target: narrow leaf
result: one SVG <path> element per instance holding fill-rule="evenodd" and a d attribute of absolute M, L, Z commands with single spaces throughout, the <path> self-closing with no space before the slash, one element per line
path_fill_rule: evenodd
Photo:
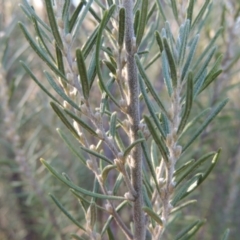
<path fill-rule="evenodd" d="M 54 195 L 50 194 L 49 195 L 52 199 L 54 202 L 63 213 L 77 226 L 81 229 L 86 232 L 85 228 L 69 213 L 57 199 Z"/>
<path fill-rule="evenodd" d="M 113 112 L 111 115 L 110 122 L 110 127 L 109 131 L 110 135 L 114 138 L 116 133 L 117 116 L 117 112 Z"/>
<path fill-rule="evenodd" d="M 168 163 L 169 160 L 168 159 L 165 143 L 162 141 L 161 137 L 160 137 L 155 129 L 154 125 L 152 121 L 149 117 L 145 116 L 144 117 L 145 123 L 146 123 L 151 134 L 158 147 L 160 151 L 162 156 L 166 163 Z"/>
<path fill-rule="evenodd" d="M 144 142 L 141 142 L 141 144 L 143 152 L 144 155 L 149 169 L 152 176 L 157 189 L 159 194 L 160 194 L 159 184 L 158 183 L 155 171 L 151 161 L 151 159 L 149 155 L 148 148 L 146 141 L 142 141 Z M 138 133 L 140 138 L 144 138 L 143 134 L 139 129 Z"/>
<path fill-rule="evenodd" d="M 107 165 L 102 171 L 101 175 L 103 180 L 103 182 L 105 182 L 110 171 L 117 168 L 117 166 L 115 165 Z"/>
<path fill-rule="evenodd" d="M 87 99 L 88 99 L 89 95 L 89 83 L 88 79 L 87 72 L 83 55 L 81 50 L 79 49 L 77 49 L 76 52 L 76 57 L 78 69 L 80 76 L 81 84 L 83 92 L 84 98 Z"/>
<path fill-rule="evenodd" d="M 124 157 L 126 158 L 130 153 L 133 148 L 138 144 L 144 141 L 146 139 L 142 138 L 140 139 L 138 139 L 131 144 L 129 144 L 131 145 L 127 147 L 124 152 Z"/>
<path fill-rule="evenodd" d="M 137 31 L 136 40 L 136 45 L 139 46 L 141 42 L 144 32 L 147 18 L 148 6 L 148 0 L 142 0 L 141 11 L 140 16 L 139 23 Z"/>
<path fill-rule="evenodd" d="M 147 106 L 152 118 L 153 118 L 156 125 L 161 134 L 164 138 L 166 137 L 164 132 L 160 124 L 160 122 L 157 116 L 156 115 L 151 103 L 148 97 L 142 80 L 140 76 L 139 78 L 139 82 L 140 88 L 142 93 Z"/>
<path fill-rule="evenodd" d="M 184 128 L 187 122 L 191 111 L 193 99 L 193 77 L 192 72 L 189 72 L 188 76 L 187 89 L 186 97 L 185 102 L 185 108 L 183 114 L 181 118 L 181 121 L 178 128 L 178 132 L 176 133 L 180 134 Z"/>
<path fill-rule="evenodd" d="M 189 141 L 184 147 L 182 151 L 183 153 L 192 143 L 204 130 L 208 125 L 217 115 L 223 108 L 226 104 L 228 101 L 228 99 L 226 99 L 224 100 L 218 104 L 216 108 L 214 109 L 210 115 L 203 123 L 198 130 L 194 134 Z"/>
<path fill-rule="evenodd" d="M 90 149 L 83 146 L 81 146 L 79 147 L 88 153 L 96 157 L 101 159 L 110 164 L 113 164 L 113 161 L 109 159 L 103 155 L 95 151 L 91 150 Z"/>
<path fill-rule="evenodd" d="M 193 0 L 189 0 L 189 2 L 187 10 L 187 20 L 188 18 L 190 20 L 190 24 L 191 26 L 193 13 L 194 3 L 196 1 Z"/>
<path fill-rule="evenodd" d="M 176 2 L 176 0 L 171 0 L 171 5 L 174 16 L 176 20 L 177 22 L 178 20 L 178 12 Z"/>
<path fill-rule="evenodd" d="M 125 28 L 125 8 L 121 8 L 119 11 L 119 25 L 118 42 L 119 48 L 122 49 L 124 40 Z"/>
<path fill-rule="evenodd" d="M 69 32 L 71 33 L 75 24 L 82 9 L 83 9 L 84 3 L 85 2 L 81 1 L 80 2 L 73 13 L 69 21 Z"/>
<path fill-rule="evenodd" d="M 161 226 L 163 226 L 163 223 L 161 219 L 154 211 L 149 208 L 145 206 L 141 209 L 143 209 L 143 211 L 147 213 L 149 217 L 153 219 Z"/>
<path fill-rule="evenodd" d="M 58 105 L 53 102 L 50 103 L 50 104 L 53 109 L 64 124 L 77 139 L 79 138 L 79 136 L 77 132 L 70 122 L 68 120 L 64 115 L 62 111 L 58 106 Z"/>
<path fill-rule="evenodd" d="M 135 14 L 134 19 L 134 33 L 136 36 L 138 28 L 140 19 L 140 10 L 138 9 Z"/>
<path fill-rule="evenodd" d="M 229 229 L 225 229 L 227 230 L 225 231 L 223 236 L 221 240 L 228 240 L 230 231 Z"/>
<path fill-rule="evenodd" d="M 164 82 L 166 86 L 168 91 L 168 95 L 171 96 L 173 91 L 172 87 L 171 78 L 169 72 L 169 66 L 166 53 L 165 49 L 162 53 L 162 70 L 163 72 Z"/>
<path fill-rule="evenodd" d="M 90 134 L 96 137 L 99 136 L 95 133 L 97 132 L 89 126 L 90 125 L 85 122 L 78 116 L 73 113 L 67 109 L 64 109 L 65 113 L 66 113 L 73 119 L 82 127 L 87 130 Z"/>
<path fill-rule="evenodd" d="M 45 0 L 45 3 L 48 17 L 51 29 L 52 29 L 52 31 L 54 38 L 56 41 L 56 42 L 60 49 L 63 49 L 63 45 L 62 40 L 60 34 L 58 30 L 58 27 L 54 13 L 53 7 L 52 5 L 52 1 L 48 0 Z"/>
<path fill-rule="evenodd" d="M 154 99 L 157 103 L 161 110 L 166 114 L 168 114 L 163 104 L 159 98 L 158 95 L 154 89 L 147 75 L 146 76 L 145 70 L 144 70 L 139 58 L 136 54 L 135 57 L 136 62 L 139 72 L 145 83 L 147 87 Z"/>
<path fill-rule="evenodd" d="M 53 79 L 50 74 L 46 71 L 44 71 L 44 73 L 48 81 L 52 87 L 58 94 L 60 96 L 72 106 L 78 110 L 81 111 L 81 110 L 77 104 L 70 98 L 65 94 L 61 87 L 58 86 L 58 85 Z"/>
<path fill-rule="evenodd" d="M 25 37 L 29 43 L 32 48 L 37 54 L 48 66 L 51 70 L 66 81 L 67 81 L 66 77 L 58 70 L 54 63 L 52 63 L 50 59 L 42 52 L 34 41 L 24 25 L 20 22 L 19 21 L 19 25 Z"/>
<path fill-rule="evenodd" d="M 35 82 L 47 95 L 60 105 L 62 104 L 47 90 L 48 89 L 44 87 L 41 83 L 35 76 L 25 63 L 22 61 L 20 61 L 21 64 L 25 70 Z"/>
<path fill-rule="evenodd" d="M 67 180 L 60 174 L 48 163 L 43 159 L 40 159 L 40 160 L 45 167 L 57 178 L 64 183 L 69 187 L 73 189 L 78 192 L 79 192 L 88 196 L 102 199 L 117 200 L 125 200 L 125 198 L 119 196 L 105 195 L 100 194 L 91 192 L 91 191 L 86 190 L 77 186 L 71 182 Z"/>
<path fill-rule="evenodd" d="M 62 131 L 62 130 L 58 128 L 57 131 L 58 132 L 60 136 L 66 144 L 68 147 L 83 164 L 86 165 L 86 161 L 83 156 L 79 153 L 79 149 L 76 149 L 73 145 L 72 143 L 68 138 Z"/>
<path fill-rule="evenodd" d="M 204 4 L 196 17 L 192 25 L 192 29 L 194 29 L 198 23 L 202 20 L 204 14 L 208 6 L 211 1 L 212 0 L 206 0 Z"/>

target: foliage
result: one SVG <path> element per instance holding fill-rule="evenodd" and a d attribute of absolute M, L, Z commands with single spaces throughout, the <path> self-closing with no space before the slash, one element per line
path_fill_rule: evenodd
<path fill-rule="evenodd" d="M 62 193 L 49 195 L 61 212 L 75 225 L 73 239 L 192 239 L 206 221 L 190 217 L 181 221 L 181 211 L 187 211 L 195 201 L 189 199 L 189 195 L 198 197 L 199 192 L 208 188 L 201 185 L 212 171 L 219 159 L 220 151 L 216 145 L 206 141 L 213 139 L 217 142 L 216 130 L 211 126 L 217 126 L 221 131 L 227 123 L 223 115 L 216 117 L 227 103 L 224 81 L 230 74 L 235 74 L 234 67 L 240 55 L 237 51 L 233 54 L 231 49 L 216 46 L 220 38 L 228 43 L 230 32 L 235 35 L 234 28 L 239 11 L 236 12 L 232 26 L 213 26 L 217 29 L 214 36 L 209 24 L 215 5 L 210 1 L 189 1 L 188 4 L 175 1 L 136 1 L 134 6 L 130 0 L 118 1 L 83 1 L 73 10 L 69 0 L 52 2 L 45 0 L 45 5 L 48 21 L 41 19 L 26 0 L 20 6 L 33 25 L 37 38 L 33 37 L 28 23 L 19 22 L 20 29 L 36 54 L 45 64 L 44 77 L 40 76 L 26 60 L 21 60 L 22 67 L 51 100 L 50 105 L 62 124 L 56 131 L 78 160 L 74 165 L 79 169 L 88 167 L 89 172 L 85 178 L 92 183 L 92 188 L 79 183 L 65 167 L 66 173 L 60 174 L 61 164 L 50 163 L 51 156 L 41 160 L 42 164 L 61 182 L 68 187 L 73 196 L 67 198 L 66 203 L 70 198 L 79 201 L 83 217 L 76 217 L 78 209 L 69 204 L 63 204 Z M 229 6 L 223 4 L 221 22 L 224 24 Z M 33 178 L 33 170 L 29 169 L 31 177 L 41 189 L 41 184 Z M 49 128 L 52 135 L 56 124 L 50 123 Z M 36 193 L 47 196 L 45 192 L 36 188 Z M 226 240 L 229 234 L 228 229 L 224 234 L 220 233 Z M 154 77 L 152 70 L 159 72 L 159 77 Z M 228 215 L 232 210 L 225 208 Z M 71 135 L 66 133 L 66 126 Z M 216 124 L 210 124 L 214 119 Z M 58 148 L 64 143 L 58 143 Z M 20 166 L 25 163 L 17 162 Z M 90 37 L 82 36 L 86 33 Z M 89 31 L 85 32 L 85 26 Z"/>

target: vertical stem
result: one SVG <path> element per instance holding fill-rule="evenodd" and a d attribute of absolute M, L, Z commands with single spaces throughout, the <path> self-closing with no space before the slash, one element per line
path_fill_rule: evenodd
<path fill-rule="evenodd" d="M 139 94 L 139 90 L 137 74 L 137 68 L 134 56 L 136 52 L 136 42 L 134 34 L 133 21 L 133 0 L 124 0 L 123 3 L 126 11 L 125 20 L 125 44 L 127 55 L 127 76 L 129 93 L 128 94 L 128 116 L 130 123 L 130 137 L 131 143 L 138 139 L 138 132 L 140 120 Z M 136 192 L 135 200 L 133 204 L 134 235 L 135 240 L 145 240 L 145 224 L 144 215 L 142 209 L 143 202 L 142 191 L 142 155 L 141 146 L 137 145 L 131 152 L 131 161 L 130 165 L 131 173 L 131 180 L 133 187 Z"/>

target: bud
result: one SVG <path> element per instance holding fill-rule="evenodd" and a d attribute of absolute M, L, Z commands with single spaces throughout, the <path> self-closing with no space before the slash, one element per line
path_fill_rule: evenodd
<path fill-rule="evenodd" d="M 130 201 L 135 201 L 135 199 L 131 193 L 130 192 L 126 192 L 124 195 L 125 198 Z"/>
<path fill-rule="evenodd" d="M 108 204 L 105 204 L 105 208 L 109 214 L 113 214 L 114 210 L 113 212 L 113 208 L 111 204 L 110 203 L 106 203 Z"/>

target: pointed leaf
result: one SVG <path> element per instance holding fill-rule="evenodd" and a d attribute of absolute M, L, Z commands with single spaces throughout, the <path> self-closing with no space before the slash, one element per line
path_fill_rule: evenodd
<path fill-rule="evenodd" d="M 102 171 L 101 175 L 103 180 L 103 182 L 105 182 L 110 171 L 117 168 L 117 166 L 115 165 L 107 165 Z"/>
<path fill-rule="evenodd" d="M 48 0 L 45 0 L 45 3 L 48 17 L 51 29 L 52 29 L 52 31 L 54 38 L 55 39 L 57 44 L 60 49 L 63 49 L 63 45 L 62 40 L 60 34 L 58 30 L 58 27 L 54 13 L 53 7 L 52 5 L 52 1 Z"/>
<path fill-rule="evenodd" d="M 189 2 L 187 10 L 187 19 L 191 20 L 190 21 L 190 26 L 192 22 L 192 20 L 193 10 L 195 1 L 193 0 L 189 0 Z"/>
<path fill-rule="evenodd" d="M 169 160 L 168 159 L 165 143 L 162 141 L 161 137 L 160 137 L 155 129 L 154 125 L 152 121 L 149 117 L 145 116 L 144 117 L 145 123 L 146 123 L 150 132 L 158 147 L 162 155 L 162 156 L 166 163 L 168 163 Z"/>
<path fill-rule="evenodd" d="M 141 209 L 143 209 L 143 211 L 147 213 L 149 217 L 153 219 L 161 226 L 163 226 L 163 223 L 161 219 L 154 211 L 149 208 L 145 206 Z"/>
<path fill-rule="evenodd" d="M 58 105 L 53 102 L 50 102 L 50 104 L 53 109 L 56 113 L 63 123 L 70 131 L 78 140 L 79 136 L 77 132 L 70 122 L 68 120 L 64 115 L 62 111 Z"/>
<path fill-rule="evenodd" d="M 85 228 L 69 213 L 57 199 L 54 195 L 50 194 L 49 195 L 58 207 L 72 222 L 81 229 L 85 232 L 86 232 Z"/>
<path fill-rule="evenodd" d="M 80 2 L 73 13 L 69 21 L 69 32 L 71 33 L 75 24 L 82 9 L 83 9 L 84 3 L 85 2 L 81 1 Z"/>
<path fill-rule="evenodd" d="M 67 136 L 63 133 L 61 129 L 58 128 L 57 131 L 58 132 L 60 136 L 66 144 L 70 150 L 74 153 L 83 164 L 86 165 L 86 162 L 83 156 L 79 153 L 79 149 L 76 149 L 71 142 Z"/>
<path fill-rule="evenodd" d="M 81 83 L 83 94 L 85 99 L 88 99 L 89 95 L 89 83 L 87 73 L 86 67 L 83 55 L 81 50 L 79 49 L 76 50 L 76 55 L 77 65 L 80 76 Z"/>
<path fill-rule="evenodd" d="M 187 122 L 191 111 L 193 99 L 193 77 L 192 72 L 189 72 L 188 76 L 187 89 L 186 97 L 185 102 L 185 108 L 182 117 L 181 116 L 181 121 L 179 125 L 177 133 L 180 134 L 184 128 Z"/>
<path fill-rule="evenodd" d="M 176 0 L 171 0 L 171 6 L 174 16 L 176 20 L 177 22 L 178 20 L 178 12 L 176 2 Z"/>
<path fill-rule="evenodd" d="M 210 115 L 203 123 L 197 131 L 198 132 L 195 132 L 189 141 L 183 148 L 182 152 L 184 152 L 192 143 L 204 130 L 208 125 L 217 115 L 223 108 L 226 104 L 228 101 L 228 99 L 226 99 L 224 100 L 218 104 L 216 108 L 214 109 Z"/>
<path fill-rule="evenodd" d="M 64 183 L 69 187 L 76 191 L 86 195 L 89 196 L 102 199 L 117 200 L 125 200 L 125 198 L 119 196 L 106 195 L 95 193 L 92 192 L 84 189 L 77 186 L 71 182 L 67 180 L 60 174 L 49 164 L 43 159 L 40 159 L 40 160 L 45 167 L 57 178 Z"/>
<path fill-rule="evenodd" d="M 125 8 L 121 8 L 119 11 L 119 25 L 118 42 L 119 48 L 122 49 L 124 40 L 125 28 Z"/>
<path fill-rule="evenodd" d="M 90 127 L 89 124 L 88 124 L 82 120 L 79 116 L 77 116 L 73 113 L 67 109 L 64 109 L 65 113 L 66 113 L 73 119 L 82 127 L 87 130 L 90 134 L 96 137 L 98 136 L 95 130 Z"/>
<path fill-rule="evenodd" d="M 126 158 L 130 153 L 133 148 L 138 144 L 144 141 L 146 139 L 142 138 L 140 139 L 138 139 L 131 144 L 130 143 L 130 147 L 129 145 L 125 150 L 123 156 L 124 154 L 124 158 Z"/>
<path fill-rule="evenodd" d="M 81 111 L 81 110 L 77 104 L 70 98 L 65 94 L 61 87 L 58 86 L 58 85 L 53 79 L 50 74 L 46 71 L 44 71 L 44 73 L 48 81 L 52 87 L 58 94 L 59 95 L 72 106 L 76 109 L 80 111 Z"/>
<path fill-rule="evenodd" d="M 172 81 L 172 84 L 173 88 L 176 88 L 177 84 L 177 73 L 175 64 L 173 55 L 172 54 L 172 53 L 167 40 L 166 38 L 163 38 L 163 42 L 164 48 L 166 52 L 167 57 L 169 66 L 170 68 L 170 73 Z"/>
<path fill-rule="evenodd" d="M 139 58 L 136 54 L 135 57 L 136 62 L 139 72 L 145 83 L 147 87 L 154 99 L 157 103 L 161 110 L 166 114 L 167 114 L 167 112 L 163 104 L 159 98 L 150 81 L 144 70 Z"/>
<path fill-rule="evenodd" d="M 142 0 L 141 11 L 140 16 L 139 23 L 137 31 L 136 40 L 136 45 L 139 46 L 141 42 L 144 32 L 147 19 L 148 5 L 148 0 Z"/>

